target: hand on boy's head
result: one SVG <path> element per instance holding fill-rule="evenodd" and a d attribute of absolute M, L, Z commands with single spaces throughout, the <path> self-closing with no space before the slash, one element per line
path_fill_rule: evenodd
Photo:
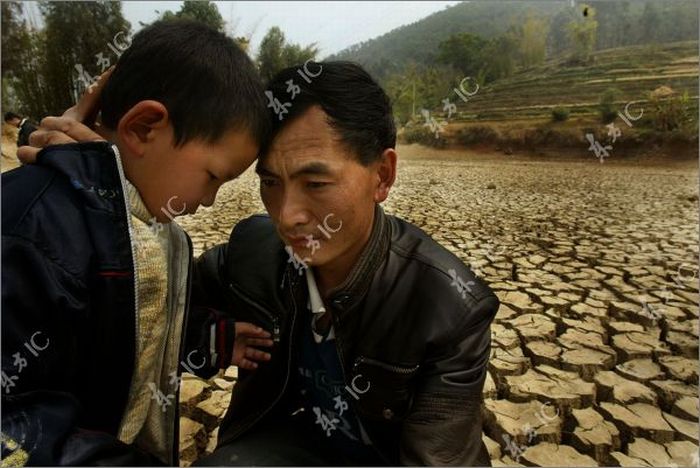
<path fill-rule="evenodd" d="M 30 134 L 29 140 L 30 146 L 18 147 L 17 156 L 24 164 L 35 163 L 37 154 L 45 147 L 51 145 L 90 141 L 104 141 L 104 138 L 90 127 L 96 127 L 95 119 L 99 109 L 99 101 L 101 93 L 114 67 L 112 67 L 99 77 L 97 81 L 88 88 L 76 105 L 66 110 L 61 117 L 47 117 L 43 119 L 38 129 Z"/>
<path fill-rule="evenodd" d="M 102 73 L 94 83 L 89 86 L 75 105 L 64 112 L 63 117 L 71 118 L 90 127 L 94 128 L 96 117 L 99 111 L 99 105 L 102 92 L 114 69 L 114 65 Z"/>
<path fill-rule="evenodd" d="M 42 120 L 39 129 L 31 133 L 29 137 L 29 142 L 31 146 L 23 146 L 18 148 L 17 155 L 20 160 L 25 164 L 36 162 L 36 156 L 43 148 L 52 145 L 91 141 L 104 141 L 103 137 L 85 125 L 69 117 L 47 117 Z"/>

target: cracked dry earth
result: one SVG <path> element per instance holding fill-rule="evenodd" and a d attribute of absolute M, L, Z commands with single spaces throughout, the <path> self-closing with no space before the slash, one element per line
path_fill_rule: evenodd
<path fill-rule="evenodd" d="M 541 466 L 698 466 L 698 173 L 697 160 L 678 163 L 590 159 L 546 161 L 508 158 L 500 155 L 471 157 L 408 147 L 399 149 L 399 177 L 384 209 L 422 228 L 486 279 L 503 303 L 492 326 L 492 352 L 484 394 L 484 438 L 495 466 L 514 465 Z M 183 466 L 214 449 L 217 427 L 226 408 L 237 373 L 233 367 L 208 382 L 187 375 L 181 392 L 181 452 Z M 257 179 L 251 169 L 238 180 L 223 187 L 214 206 L 183 219 L 181 223 L 193 238 L 196 253 L 227 240 L 233 223 L 264 210 L 258 196 Z"/>

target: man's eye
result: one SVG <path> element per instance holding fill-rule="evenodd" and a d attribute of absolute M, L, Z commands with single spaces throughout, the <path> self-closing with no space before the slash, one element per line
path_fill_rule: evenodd
<path fill-rule="evenodd" d="M 326 182 L 308 182 L 307 185 L 307 187 L 312 188 L 321 188 L 326 186 L 330 183 Z"/>
<path fill-rule="evenodd" d="M 273 179 L 261 179 L 261 184 L 265 187 L 273 187 L 275 184 L 276 186 L 276 181 Z"/>

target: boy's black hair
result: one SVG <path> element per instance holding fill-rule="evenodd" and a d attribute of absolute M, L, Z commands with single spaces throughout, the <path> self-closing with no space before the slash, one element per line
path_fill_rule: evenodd
<path fill-rule="evenodd" d="M 6 112 L 4 116 L 4 121 L 7 122 L 8 122 L 13 119 L 20 119 L 21 121 L 21 116 L 13 112 Z"/>
<path fill-rule="evenodd" d="M 373 78 L 358 64 L 346 61 L 310 62 L 285 69 L 272 78 L 266 89 L 281 103 L 289 102 L 291 106 L 285 107 L 288 113 L 282 113 L 282 119 L 275 113 L 275 109 L 270 105 L 272 129 L 268 143 L 290 122 L 314 105 L 319 105 L 328 116 L 330 125 L 337 131 L 342 140 L 355 155 L 359 163 L 366 166 L 379 159 L 385 149 L 396 147 L 396 129 L 390 99 Z M 299 93 L 292 98 L 289 84 L 288 80 L 293 80 L 293 85 L 299 85 Z M 266 146 L 260 154 L 264 155 L 268 148 Z"/>
<path fill-rule="evenodd" d="M 217 141 L 226 131 L 233 128 L 248 129 L 261 146 L 265 140 L 269 129 L 269 116 L 266 111 L 263 84 L 253 63 L 242 49 L 232 39 L 200 22 L 188 20 L 157 21 L 135 34 L 129 48 L 123 53 L 103 90 L 101 98 L 102 123 L 112 130 L 116 128 L 120 118 L 132 107 L 142 100 L 154 100 L 160 102 L 167 108 L 173 125 L 176 147 L 198 138 L 211 142 Z"/>

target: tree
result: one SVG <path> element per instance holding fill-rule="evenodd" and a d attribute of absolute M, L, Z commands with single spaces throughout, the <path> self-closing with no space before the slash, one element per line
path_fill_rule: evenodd
<path fill-rule="evenodd" d="M 187 19 L 199 21 L 210 26 L 218 31 L 223 32 L 232 37 L 239 47 L 247 53 L 249 52 L 250 42 L 250 37 L 252 33 L 245 36 L 238 36 L 235 32 L 235 21 L 233 25 L 229 24 L 229 31 L 227 31 L 227 26 L 226 22 L 221 15 L 219 10 L 215 4 L 208 0 L 186 0 L 179 11 L 175 12 L 167 10 L 162 13 L 159 18 L 160 20 Z"/>
<path fill-rule="evenodd" d="M 279 27 L 273 26 L 268 32 L 263 39 L 256 59 L 261 76 L 266 82 L 270 80 L 280 71 L 285 68 L 302 64 L 308 60 L 314 60 L 318 53 L 318 49 L 315 43 L 303 47 L 298 44 L 288 44 L 283 33 Z"/>
<path fill-rule="evenodd" d="M 130 24 L 122 17 L 120 2 L 48 2 L 39 4 L 39 11 L 43 18 L 44 29 L 32 30 L 24 19 L 22 5 L 2 3 L 3 25 L 2 42 L 3 68 L 3 90 L 12 91 L 8 94 L 15 99 L 13 105 L 18 111 L 35 119 L 39 119 L 46 115 L 59 114 L 72 105 L 82 90 L 80 79 L 94 78 L 106 67 L 116 62 L 118 56 L 110 46 L 114 46 L 116 36 L 121 33 L 121 39 L 126 39 L 130 34 Z"/>
<path fill-rule="evenodd" d="M 23 15 L 23 5 L 19 2 L 2 2 L 2 36 L 1 41 L 2 53 L 2 105 L 4 109 L 13 111 L 36 119 L 46 114 L 45 97 L 46 92 L 44 82 L 42 78 L 46 44 L 43 33 L 29 29 Z"/>
<path fill-rule="evenodd" d="M 438 61 L 448 65 L 461 72 L 463 77 L 472 76 L 481 84 L 509 76 L 513 73 L 518 53 L 518 42 L 511 31 L 503 35 L 491 39 L 487 41 L 478 36 L 465 33 L 456 34 L 439 44 Z"/>
<path fill-rule="evenodd" d="M 438 61 L 451 66 L 466 76 L 476 76 L 483 67 L 483 60 L 482 51 L 486 43 L 481 37 L 467 33 L 461 33 L 450 36 L 447 40 L 440 43 L 438 47 Z"/>
<path fill-rule="evenodd" d="M 94 78 L 111 65 L 116 62 L 121 52 L 115 45 L 127 47 L 132 25 L 123 17 L 120 2 L 47 2 L 40 4 L 40 10 L 44 18 L 45 28 L 46 51 L 44 70 L 47 90 L 46 103 L 47 109 L 55 113 L 61 112 L 66 108 L 71 106 L 89 83 L 89 78 Z"/>
<path fill-rule="evenodd" d="M 453 90 L 459 83 L 463 76 L 450 66 L 436 67 L 420 67 L 413 63 L 409 63 L 399 72 L 390 75 L 381 82 L 392 103 L 394 114 L 400 123 L 404 123 L 414 118 L 421 118 L 420 110 L 427 109 L 433 114 L 443 115 L 444 100 L 448 99 L 453 103 L 457 104 Z"/>
<path fill-rule="evenodd" d="M 549 25 L 546 19 L 536 17 L 532 14 L 528 14 L 524 22 L 517 30 L 519 34 L 517 39 L 520 45 L 520 57 L 522 65 L 526 68 L 543 63 L 546 57 L 546 46 L 549 29 Z"/>
<path fill-rule="evenodd" d="M 415 63 L 409 63 L 402 72 L 389 75 L 384 81 L 383 87 L 389 97 L 392 104 L 393 112 L 400 123 L 404 123 L 414 117 L 416 110 L 415 102 L 416 84 L 419 80 L 419 75 Z"/>
<path fill-rule="evenodd" d="M 260 74 L 264 81 L 268 82 L 276 73 L 284 68 L 282 54 L 285 43 L 285 38 L 280 28 L 275 26 L 271 28 L 262 40 L 257 57 L 257 61 Z"/>
<path fill-rule="evenodd" d="M 614 100 L 623 92 L 616 88 L 607 88 L 600 98 L 599 108 L 601 121 L 606 124 L 610 123 L 616 119 L 618 110 Z"/>
<path fill-rule="evenodd" d="M 657 42 L 660 34 L 660 16 L 657 8 L 655 4 L 651 2 L 647 2 L 641 17 L 640 39 L 653 44 Z"/>
<path fill-rule="evenodd" d="M 184 19 L 196 20 L 208 25 L 213 28 L 224 33 L 225 23 L 216 5 L 207 0 L 206 1 L 196 0 L 185 0 L 181 8 L 178 12 L 174 13 L 167 9 L 160 17 L 161 20 Z"/>
<path fill-rule="evenodd" d="M 572 21 L 569 25 L 569 37 L 573 47 L 573 62 L 584 64 L 589 63 L 596 43 L 596 36 L 598 24 L 595 18 L 595 11 L 592 7 L 585 5 L 580 6 L 587 10 L 587 15 L 581 19 Z"/>
<path fill-rule="evenodd" d="M 506 34 L 490 40 L 487 44 L 483 52 L 484 72 L 484 82 L 489 82 L 510 76 L 514 72 L 518 50 L 517 40 L 512 35 Z"/>
<path fill-rule="evenodd" d="M 1 14 L 1 46 L 2 48 L 1 65 L 4 76 L 17 70 L 20 64 L 21 52 L 22 48 L 27 45 L 23 41 L 23 34 L 26 38 L 26 23 L 22 20 L 23 12 L 23 7 L 21 3 L 17 2 L 0 2 Z"/>
<path fill-rule="evenodd" d="M 598 24 L 596 49 L 614 48 L 630 44 L 636 39 L 632 33 L 635 20 L 630 13 L 630 6 L 629 1 L 616 1 L 614 2 L 597 2 L 595 13 L 597 17 L 601 19 Z"/>

